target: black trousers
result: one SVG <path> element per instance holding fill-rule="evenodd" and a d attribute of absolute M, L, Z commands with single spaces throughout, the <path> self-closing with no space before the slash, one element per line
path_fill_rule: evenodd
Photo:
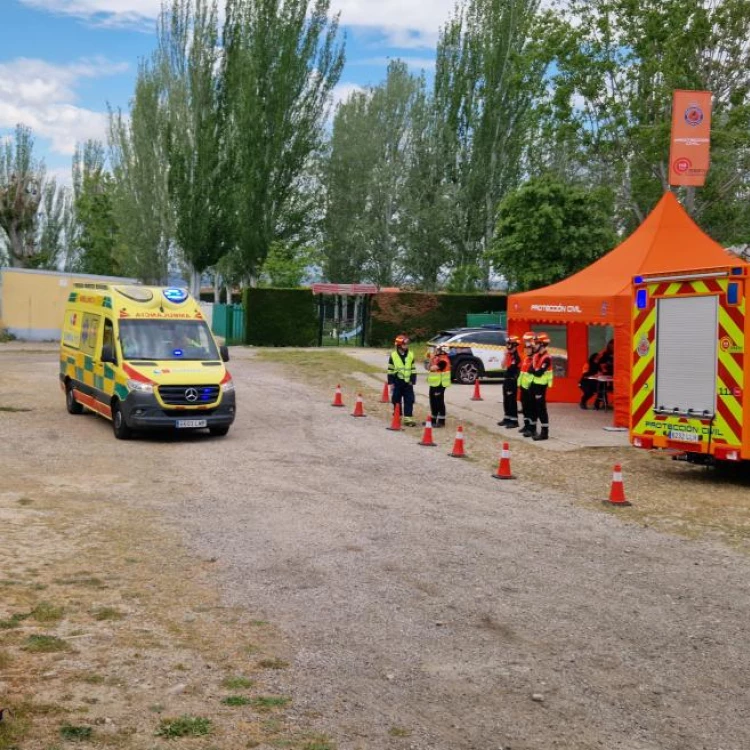
<path fill-rule="evenodd" d="M 532 383 L 531 390 L 534 399 L 535 411 L 535 418 L 533 421 L 534 425 L 538 419 L 542 427 L 549 427 L 549 419 L 548 415 L 546 397 L 548 386 L 535 383 Z"/>
<path fill-rule="evenodd" d="M 518 420 L 518 415 L 517 392 L 518 390 L 516 378 L 506 378 L 503 383 L 503 395 L 504 417 L 513 420 Z"/>
<path fill-rule="evenodd" d="M 531 388 L 520 388 L 521 398 L 521 405 L 525 423 L 534 424 L 536 421 L 536 412 L 534 398 L 531 392 Z"/>
<path fill-rule="evenodd" d="M 409 417 L 413 417 L 413 408 L 415 401 L 415 395 L 413 385 L 397 378 L 392 390 L 392 405 L 400 404 L 402 416 Z"/>
<path fill-rule="evenodd" d="M 580 380 L 579 385 L 582 392 L 582 397 L 581 402 L 584 404 L 597 394 L 598 390 L 598 385 L 597 381 L 585 377 Z"/>
<path fill-rule="evenodd" d="M 446 386 L 430 386 L 429 391 L 430 406 L 432 418 L 434 424 L 445 423 L 446 414 L 445 399 Z"/>

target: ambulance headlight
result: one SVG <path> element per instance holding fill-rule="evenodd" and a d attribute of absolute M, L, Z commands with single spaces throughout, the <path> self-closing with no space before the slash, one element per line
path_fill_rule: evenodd
<path fill-rule="evenodd" d="M 144 382 L 139 380 L 129 379 L 126 383 L 129 390 L 134 391 L 140 393 L 144 393 L 153 394 L 153 384 Z"/>
<path fill-rule="evenodd" d="M 233 381 L 231 378 L 226 381 L 221 383 L 221 388 L 224 393 L 233 392 L 235 391 L 235 386 Z"/>

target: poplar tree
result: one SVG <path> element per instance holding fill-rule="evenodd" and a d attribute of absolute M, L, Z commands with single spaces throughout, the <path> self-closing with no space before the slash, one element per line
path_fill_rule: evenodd
<path fill-rule="evenodd" d="M 329 16 L 330 0 L 227 0 L 221 75 L 221 98 L 227 148 L 227 164 L 231 166 L 231 228 L 246 274 L 256 275 L 273 241 L 301 243 L 305 241 L 316 206 L 309 188 L 309 172 L 324 140 L 324 128 L 333 89 L 339 80 L 344 62 L 344 49 L 339 40 L 338 16 Z"/>

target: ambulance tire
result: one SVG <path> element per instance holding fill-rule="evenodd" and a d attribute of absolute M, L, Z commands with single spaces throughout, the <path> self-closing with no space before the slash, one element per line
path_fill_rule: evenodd
<path fill-rule="evenodd" d="M 73 387 L 72 382 L 68 381 L 65 388 L 66 398 L 66 407 L 69 414 L 75 415 L 79 415 L 83 413 L 84 409 L 82 405 L 76 401 L 73 391 Z"/>
<path fill-rule="evenodd" d="M 132 431 L 125 421 L 123 414 L 118 401 L 116 399 L 112 405 L 112 424 L 115 437 L 120 440 L 128 440 L 132 435 Z"/>
<path fill-rule="evenodd" d="M 216 437 L 222 437 L 227 435 L 229 431 L 229 426 L 216 426 L 209 428 L 210 435 Z"/>

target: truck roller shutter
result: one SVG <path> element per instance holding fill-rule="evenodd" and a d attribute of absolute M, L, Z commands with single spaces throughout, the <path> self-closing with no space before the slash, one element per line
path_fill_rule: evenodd
<path fill-rule="evenodd" d="M 655 411 L 663 413 L 675 413 L 686 414 L 690 411 L 697 415 L 714 417 L 716 406 L 718 339 L 718 296 L 664 298 L 657 301 L 657 334 Z"/>

